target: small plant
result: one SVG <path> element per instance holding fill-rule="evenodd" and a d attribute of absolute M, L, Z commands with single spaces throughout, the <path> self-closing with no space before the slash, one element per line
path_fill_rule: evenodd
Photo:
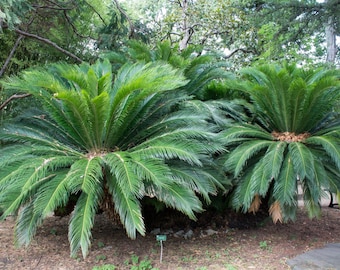
<path fill-rule="evenodd" d="M 234 265 L 228 264 L 226 264 L 225 266 L 226 270 L 236 270 L 238 269 L 233 266 Z"/>
<path fill-rule="evenodd" d="M 107 257 L 106 256 L 101 254 L 102 255 L 97 255 L 96 258 L 97 263 L 99 261 L 103 261 L 107 259 Z"/>
<path fill-rule="evenodd" d="M 190 256 L 186 256 L 182 257 L 182 261 L 185 262 L 194 262 L 195 260 L 193 256 L 191 254 Z"/>
<path fill-rule="evenodd" d="M 91 269 L 93 270 L 115 270 L 116 268 L 116 266 L 111 264 L 106 264 L 108 265 L 96 266 Z"/>
<path fill-rule="evenodd" d="M 259 245 L 262 250 L 269 250 L 270 248 L 267 242 L 268 241 L 263 241 L 259 242 Z"/>
<path fill-rule="evenodd" d="M 131 264 L 130 270 L 157 270 L 157 268 L 153 268 L 150 260 L 146 257 L 144 259 L 140 261 L 139 256 L 132 254 L 131 257 Z M 127 267 L 130 263 L 130 260 L 126 260 L 124 263 Z"/>
<path fill-rule="evenodd" d="M 105 245 L 103 242 L 99 241 L 97 244 L 98 248 L 103 248 Z"/>
<path fill-rule="evenodd" d="M 51 234 L 55 236 L 57 234 L 57 230 L 54 228 L 53 227 L 50 231 Z"/>

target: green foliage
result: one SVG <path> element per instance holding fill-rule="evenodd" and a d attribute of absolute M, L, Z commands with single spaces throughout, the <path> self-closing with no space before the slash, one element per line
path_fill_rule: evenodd
<path fill-rule="evenodd" d="M 247 0 L 245 1 L 235 1 L 237 5 L 245 12 L 245 16 L 251 23 L 254 30 L 255 28 L 253 42 L 256 43 L 256 49 L 260 55 L 256 61 L 262 64 L 272 61 L 286 60 L 298 62 L 304 65 L 309 65 L 319 63 L 325 61 L 326 48 L 325 27 L 328 23 L 330 18 L 339 18 L 339 1 L 294 0 L 280 1 L 275 0 L 261 1 Z M 335 35 L 339 37 L 339 24 L 337 19 L 332 25 L 335 31 Z M 337 57 L 337 62 L 339 61 L 339 57 Z"/>
<path fill-rule="evenodd" d="M 196 46 L 190 46 L 184 50 L 179 51 L 177 46 L 173 46 L 169 41 L 158 42 L 154 48 L 150 48 L 150 46 L 137 40 L 130 40 L 124 48 L 119 54 L 115 52 L 104 53 L 102 57 L 108 58 L 113 64 L 115 69 L 121 67 L 124 63 L 129 62 L 143 61 L 144 62 L 154 62 L 161 61 L 169 64 L 176 68 L 183 70 L 185 77 L 189 79 L 188 84 L 182 87 L 186 95 L 192 95 L 201 100 L 210 99 L 216 99 L 211 92 L 214 92 L 214 86 L 223 80 L 230 77 L 231 73 L 227 71 L 229 65 L 224 61 L 219 61 L 215 54 L 197 55 L 200 49 Z"/>
<path fill-rule="evenodd" d="M 0 31 L 1 33 L 3 27 L 3 23 L 10 28 L 12 28 L 21 23 L 21 17 L 28 11 L 32 8 L 28 1 L 22 0 L 2 0 L 0 4 Z"/>
<path fill-rule="evenodd" d="M 113 270 L 117 269 L 115 265 L 109 264 L 105 264 L 107 265 L 96 266 L 91 269 L 93 270 Z"/>
<path fill-rule="evenodd" d="M 245 212 L 249 211 L 256 212 L 261 204 L 261 200 L 268 199 L 270 207 L 270 212 L 274 221 L 294 219 L 297 206 L 297 186 L 299 181 L 302 185 L 305 205 L 311 216 L 317 216 L 319 212 L 319 201 L 323 193 L 323 188 L 331 188 L 336 194 L 340 187 L 339 177 L 340 165 L 340 129 L 339 114 L 333 111 L 334 106 L 340 99 L 340 85 L 338 79 L 339 73 L 335 70 L 320 69 L 316 70 L 306 70 L 287 65 L 281 67 L 274 65 L 268 65 L 255 68 L 248 68 L 241 71 L 242 80 L 231 81 L 227 84 L 233 89 L 241 91 L 249 96 L 253 107 L 252 115 L 242 121 L 224 123 L 225 130 L 220 133 L 229 151 L 221 156 L 226 170 L 234 176 L 236 186 L 231 195 L 232 206 Z"/>
<path fill-rule="evenodd" d="M 180 71 L 167 64 L 158 62 L 126 64 L 115 74 L 111 74 L 111 64 L 107 61 L 100 61 L 93 65 L 84 64 L 80 65 L 55 64 L 46 69 L 34 69 L 23 72 L 20 77 L 9 78 L 3 85 L 7 89 L 29 93 L 36 97 L 43 105 L 41 110 L 37 109 L 26 112 L 14 122 L 5 124 L 0 131 L 0 139 L 3 144 L 0 156 L 0 207 L 4 209 L 3 218 L 11 214 L 18 214 L 15 232 L 17 244 L 28 245 L 35 233 L 37 228 L 48 214 L 58 208 L 66 205 L 73 194 L 79 196 L 69 223 L 69 240 L 71 248 L 71 255 L 75 255 L 80 248 L 84 258 L 90 249 L 91 230 L 94 225 L 94 217 L 99 207 L 113 215 L 118 215 L 129 237 L 135 238 L 137 232 L 144 236 L 145 230 L 140 200 L 144 197 L 151 197 L 195 219 L 195 212 L 202 211 L 201 195 L 209 203 L 209 194 L 215 194 L 219 183 L 214 176 L 217 170 L 211 162 L 211 154 L 221 151 L 221 147 L 211 129 L 194 104 L 183 102 L 187 97 L 178 96 L 178 89 L 186 85 L 187 81 Z"/>
<path fill-rule="evenodd" d="M 142 260 L 141 261 L 138 255 L 132 254 L 131 257 L 131 261 L 129 260 L 126 261 L 125 264 L 130 267 L 131 270 L 156 270 L 159 268 L 153 268 L 150 260 L 146 257 Z"/>

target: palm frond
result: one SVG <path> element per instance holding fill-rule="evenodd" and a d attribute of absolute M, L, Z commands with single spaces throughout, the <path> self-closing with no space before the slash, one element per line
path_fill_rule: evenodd
<path fill-rule="evenodd" d="M 244 143 L 239 146 L 234 150 L 231 152 L 226 163 L 225 164 L 225 169 L 233 171 L 234 177 L 238 177 L 246 165 L 248 160 L 255 156 L 258 152 L 263 150 L 271 145 L 272 142 L 265 140 L 252 140 L 254 141 L 249 141 Z"/>
<path fill-rule="evenodd" d="M 125 189 L 121 188 L 116 178 L 113 176 L 109 177 L 107 182 L 110 194 L 112 195 L 112 199 L 114 202 L 115 211 L 119 214 L 121 222 L 126 230 L 127 234 L 130 238 L 135 239 L 136 237 L 136 231 L 140 233 L 141 235 L 145 236 L 145 225 L 143 220 L 140 202 L 135 195 L 129 192 L 125 192 Z"/>
<path fill-rule="evenodd" d="M 249 138 L 253 138 L 267 140 L 273 140 L 272 135 L 265 131 L 261 128 L 255 125 L 253 126 L 245 124 L 240 125 L 236 124 L 234 125 L 233 125 L 229 128 L 221 132 L 220 135 L 221 136 L 223 141 L 225 141 L 225 144 L 231 144 L 238 141 L 240 137 L 241 138 L 245 138 L 248 140 Z"/>
<path fill-rule="evenodd" d="M 70 190 L 68 189 L 68 185 L 66 176 L 68 172 L 68 168 L 63 170 L 59 170 L 57 175 L 50 180 L 51 181 L 46 182 L 40 186 L 36 194 L 32 203 L 34 206 L 34 213 L 38 215 L 43 219 L 50 213 L 56 209 L 61 206 L 65 206 L 68 200 L 69 200 Z M 17 223 L 21 225 L 21 222 Z"/>
<path fill-rule="evenodd" d="M 193 220 L 196 220 L 195 212 L 197 213 L 202 212 L 202 203 L 196 195 L 194 191 L 182 185 L 178 185 L 177 183 L 173 183 L 165 189 L 163 187 L 159 187 L 153 186 L 154 193 L 156 198 L 161 202 L 162 202 L 169 207 L 173 208 L 183 213 Z"/>
<path fill-rule="evenodd" d="M 320 145 L 331 159 L 339 170 L 340 170 L 340 147 L 339 140 L 333 137 L 329 136 L 313 136 L 305 140 L 307 144 Z"/>
<path fill-rule="evenodd" d="M 275 198 L 283 205 L 293 205 L 296 203 L 297 181 L 298 180 L 296 174 L 294 170 L 294 160 L 290 155 L 286 155 L 286 156 L 283 163 L 282 169 L 274 185 L 273 196 Z"/>
<path fill-rule="evenodd" d="M 252 175 L 253 171 L 252 170 L 248 170 L 243 176 L 242 178 L 238 179 L 238 180 L 237 184 L 232 194 L 232 198 L 231 202 L 233 207 L 237 210 L 242 210 L 242 212 L 247 212 L 253 201 L 254 196 L 256 195 L 256 190 L 252 187 L 254 187 L 254 183 L 252 180 Z"/>
<path fill-rule="evenodd" d="M 263 158 L 263 161 L 265 165 L 264 170 L 265 175 L 267 175 L 267 178 L 272 179 L 277 179 L 280 173 L 281 167 L 283 163 L 285 151 L 287 147 L 287 143 L 285 142 L 277 142 L 273 144 L 268 148 L 267 152 Z"/>
<path fill-rule="evenodd" d="M 153 158 L 160 158 L 164 160 L 178 159 L 183 161 L 189 164 L 201 166 L 202 163 L 196 151 L 196 146 L 188 141 L 164 140 L 158 138 L 150 144 L 150 142 L 145 143 L 146 148 L 140 147 L 134 149 L 134 153 L 140 153 L 146 157 Z"/>
<path fill-rule="evenodd" d="M 70 220 L 69 227 L 69 232 L 68 236 L 70 244 L 71 250 L 71 256 L 74 256 L 81 247 L 83 257 L 85 258 L 88 253 L 91 242 L 91 230 L 93 226 L 94 220 L 95 215 L 97 211 L 99 202 L 101 201 L 101 197 L 103 193 L 102 187 L 99 185 L 94 186 L 94 193 L 82 193 L 79 198 Z"/>
<path fill-rule="evenodd" d="M 26 205 L 20 210 L 17 221 L 18 220 L 17 224 L 15 228 L 15 243 L 19 246 L 25 245 L 27 247 L 31 241 L 36 232 L 37 228 L 42 224 L 43 219 L 39 214 L 34 211 L 34 205 L 31 203 Z"/>
<path fill-rule="evenodd" d="M 206 203 L 211 203 L 210 196 L 212 195 L 216 195 L 218 187 L 220 191 L 224 189 L 224 188 L 216 178 L 211 175 L 213 174 L 208 173 L 200 168 L 194 168 L 194 169 L 190 166 L 184 166 L 180 164 L 175 163 L 176 166 L 171 166 L 173 164 L 170 164 L 173 180 L 178 184 L 192 190 L 198 194 L 202 195 Z"/>
<path fill-rule="evenodd" d="M 121 130 L 124 120 L 129 115 L 131 110 L 134 111 L 136 107 L 148 97 L 155 93 L 176 89 L 186 84 L 186 81 L 182 74 L 168 65 L 162 64 L 154 64 L 152 63 L 147 65 L 137 64 L 124 66 L 117 75 L 115 80 L 113 89 L 111 95 L 112 103 L 107 126 L 106 128 L 107 133 L 104 139 L 105 141 L 115 143 L 121 139 L 115 135 Z"/>
<path fill-rule="evenodd" d="M 144 194 L 141 194 L 140 189 L 143 180 L 140 175 L 136 175 L 136 168 L 135 170 L 136 165 L 134 162 L 133 158 L 128 152 L 119 151 L 107 154 L 106 154 L 104 158 L 105 163 L 110 167 L 110 173 L 116 178 L 116 183 L 124 194 L 133 194 L 133 196 L 141 197 Z"/>
<path fill-rule="evenodd" d="M 298 142 L 294 142 L 289 144 L 289 151 L 291 159 L 291 161 L 294 166 L 294 168 L 298 178 L 302 181 L 305 177 L 311 179 L 315 178 L 314 177 L 314 160 L 313 156 L 311 152 L 304 144 Z"/>

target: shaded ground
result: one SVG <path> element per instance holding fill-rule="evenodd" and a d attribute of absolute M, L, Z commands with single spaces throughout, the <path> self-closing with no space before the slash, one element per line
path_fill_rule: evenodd
<path fill-rule="evenodd" d="M 126 237 L 124 230 L 110 223 L 103 214 L 97 216 L 93 236 L 92 247 L 89 255 L 84 261 L 80 255 L 76 258 L 69 258 L 69 247 L 67 236 L 68 217 L 51 217 L 47 219 L 39 230 L 31 245 L 27 248 L 16 249 L 13 244 L 13 234 L 14 220 L 10 218 L 0 224 L 0 269 L 91 269 L 95 266 L 107 264 L 113 264 L 119 269 L 131 269 L 132 263 L 131 259 L 139 257 L 139 262 L 147 258 L 152 266 L 161 269 L 227 269 L 231 270 L 240 269 L 289 269 L 286 260 L 311 249 L 322 247 L 328 243 L 340 243 L 339 227 L 340 223 L 340 210 L 324 207 L 321 220 L 310 220 L 302 209 L 298 212 L 297 222 L 293 223 L 274 225 L 269 219 L 262 223 L 258 223 L 259 227 L 243 229 L 231 228 L 229 226 L 238 222 L 234 216 L 227 215 L 213 220 L 207 224 L 200 226 L 191 226 L 185 223 L 171 224 L 174 232 L 182 228 L 185 232 L 192 228 L 193 234 L 191 239 L 178 238 L 171 234 L 164 243 L 162 263 L 160 263 L 160 246 L 153 234 L 149 233 L 144 237 L 138 236 L 136 240 L 131 240 Z M 212 235 L 206 237 L 206 229 L 211 229 Z"/>

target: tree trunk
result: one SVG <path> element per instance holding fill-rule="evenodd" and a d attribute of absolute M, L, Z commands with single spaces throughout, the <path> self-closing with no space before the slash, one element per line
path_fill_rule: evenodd
<path fill-rule="evenodd" d="M 325 31 L 326 31 L 326 35 L 327 53 L 326 62 L 329 63 L 335 63 L 336 53 L 337 53 L 336 38 L 334 26 L 334 17 L 330 17 L 328 20 Z"/>
<path fill-rule="evenodd" d="M 193 33 L 193 31 L 191 27 L 189 26 L 188 21 L 188 16 L 187 12 L 188 8 L 188 0 L 184 0 L 179 4 L 181 4 L 182 12 L 182 25 L 183 37 L 180 41 L 179 43 L 179 47 L 180 51 L 181 51 L 187 48 L 189 42 Z"/>

